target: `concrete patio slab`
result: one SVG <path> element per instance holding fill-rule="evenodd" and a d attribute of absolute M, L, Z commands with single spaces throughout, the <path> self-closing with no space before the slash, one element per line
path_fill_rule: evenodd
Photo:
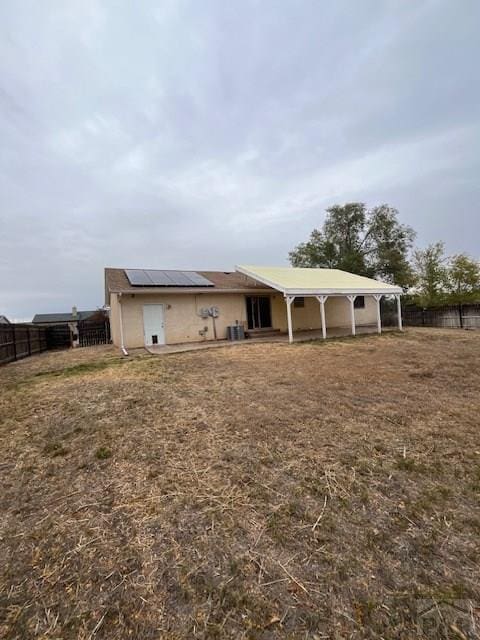
<path fill-rule="evenodd" d="M 207 349 L 226 347 L 238 347 L 250 344 L 263 343 L 288 343 L 288 333 L 282 333 L 278 335 L 252 338 L 240 341 L 235 341 L 221 340 L 189 343 L 185 343 L 170 345 L 157 345 L 145 347 L 148 352 L 154 355 L 162 355 Z M 323 340 L 321 330 L 313 330 L 309 331 L 299 331 L 294 333 L 294 342 L 302 342 L 314 340 Z M 338 327 L 328 328 L 327 335 L 327 339 L 338 337 L 347 337 L 351 335 L 351 328 Z M 376 325 L 356 326 L 356 334 L 375 334 L 377 330 Z M 396 327 L 387 327 L 382 331 L 396 330 Z"/>

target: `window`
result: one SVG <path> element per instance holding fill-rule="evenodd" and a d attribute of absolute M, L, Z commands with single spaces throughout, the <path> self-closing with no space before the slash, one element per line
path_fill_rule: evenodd
<path fill-rule="evenodd" d="M 354 308 L 361 309 L 365 308 L 365 297 L 363 296 L 357 296 L 354 301 Z"/>
<path fill-rule="evenodd" d="M 296 297 L 294 300 L 294 307 L 297 308 L 304 308 L 305 306 L 305 298 L 303 297 Z"/>

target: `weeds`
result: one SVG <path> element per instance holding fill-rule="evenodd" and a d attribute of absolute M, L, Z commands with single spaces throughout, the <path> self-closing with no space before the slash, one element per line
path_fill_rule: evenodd
<path fill-rule="evenodd" d="M 111 450 L 105 447 L 99 447 L 95 452 L 95 457 L 100 460 L 104 460 L 109 458 L 113 455 Z"/>
<path fill-rule="evenodd" d="M 416 464 L 414 460 L 410 458 L 404 458 L 402 457 L 397 460 L 396 465 L 397 469 L 399 469 L 405 471 L 412 471 L 416 470 Z"/>
<path fill-rule="evenodd" d="M 43 450 L 45 454 L 54 457 L 63 456 L 68 454 L 69 450 L 59 443 L 54 442 L 46 444 Z"/>
<path fill-rule="evenodd" d="M 124 360 L 110 350 L 79 350 L 36 357 L 0 369 L 0 437 L 3 445 L 0 466 L 0 636 L 7 640 L 37 638 L 89 640 L 220 638 L 265 640 L 330 638 L 416 638 L 418 598 L 432 596 L 479 601 L 478 562 L 480 465 L 479 461 L 480 335 L 475 333 L 416 331 L 306 344 L 259 344 L 158 357 L 136 355 Z M 458 362 L 469 362 L 468 375 L 458 376 Z M 436 374 L 411 377 L 412 371 Z"/>

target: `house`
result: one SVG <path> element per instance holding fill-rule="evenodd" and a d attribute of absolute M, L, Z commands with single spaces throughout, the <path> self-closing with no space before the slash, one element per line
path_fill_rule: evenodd
<path fill-rule="evenodd" d="M 10 323 L 10 322 L 6 316 L 4 315 L 0 315 L 0 325 L 9 325 Z"/>
<path fill-rule="evenodd" d="M 287 333 L 292 343 L 295 331 L 321 330 L 325 339 L 329 327 L 348 327 L 354 335 L 357 326 L 371 326 L 381 332 L 380 300 L 383 295 L 393 295 L 397 297 L 399 327 L 401 328 L 400 287 L 338 270 L 282 267 L 237 266 L 233 272 L 207 271 L 184 271 L 105 268 L 105 301 L 110 310 L 110 321 L 113 343 L 123 349 L 147 346 L 226 339 L 229 326 L 242 326 L 249 337 L 264 335 L 268 332 Z"/>
<path fill-rule="evenodd" d="M 63 334 L 67 344 L 69 343 L 74 347 L 79 346 L 79 323 L 101 323 L 106 321 L 106 312 L 100 309 L 85 311 L 80 311 L 74 306 L 70 313 L 60 313 L 36 314 L 31 322 L 36 326 L 53 327 L 59 327 L 59 331 Z M 68 334 L 68 329 L 70 332 L 70 337 Z M 60 329 L 64 326 L 64 330 Z"/>
<path fill-rule="evenodd" d="M 90 318 L 99 312 L 98 310 L 82 311 L 78 311 L 75 305 L 70 313 L 58 313 L 36 314 L 31 322 L 36 325 L 47 326 L 65 324 L 72 324 L 76 325 L 79 321 L 83 321 Z"/>

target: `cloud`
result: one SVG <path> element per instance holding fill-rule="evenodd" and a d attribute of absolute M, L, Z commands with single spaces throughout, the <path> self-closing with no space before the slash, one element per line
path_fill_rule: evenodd
<path fill-rule="evenodd" d="M 478 172 L 480 168 L 478 38 L 479 4 L 468 0 L 459 8 L 446 0 L 411 3 L 341 2 L 333 4 L 284 2 L 281 12 L 275 2 L 222 3 L 215 0 L 132 4 L 90 0 L 41 4 L 32 1 L 24 3 L 4 2 L 0 8 L 0 296 L 0 312 L 16 316 L 103 304 L 103 266 L 131 266 L 229 269 L 241 262 L 282 264 L 289 250 L 322 222 L 326 205 L 358 198 L 372 205 L 385 201 L 399 208 L 403 219 L 418 230 L 420 244 L 443 238 L 449 250 L 478 252 Z"/>

